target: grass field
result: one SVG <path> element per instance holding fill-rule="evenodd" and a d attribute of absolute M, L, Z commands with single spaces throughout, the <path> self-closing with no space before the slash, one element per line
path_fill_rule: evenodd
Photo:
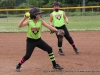
<path fill-rule="evenodd" d="M 91 30 L 100 30 L 100 16 L 68 16 L 69 20 L 69 24 L 67 24 L 67 29 L 68 27 L 69 31 L 76 31 Z M 25 27 L 21 28 L 21 29 L 17 27 L 18 24 L 22 17 L 10 17 L 6 18 L 0 18 L 0 32 L 26 32 L 27 31 L 27 27 Z M 49 22 L 49 17 L 45 17 L 43 18 L 48 24 Z M 48 29 L 44 27 L 43 26 L 43 31 L 48 31 Z"/>

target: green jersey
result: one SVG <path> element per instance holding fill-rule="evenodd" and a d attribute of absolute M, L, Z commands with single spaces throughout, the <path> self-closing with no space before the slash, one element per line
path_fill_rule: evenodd
<path fill-rule="evenodd" d="M 29 20 L 28 30 L 27 35 L 28 38 L 35 39 L 39 39 L 41 37 L 42 29 L 42 25 L 41 20 L 38 20 L 37 23 L 34 23 L 33 20 Z"/>
<path fill-rule="evenodd" d="M 59 10 L 58 12 L 54 11 L 52 12 L 53 22 L 53 26 L 56 27 L 60 27 L 64 25 L 65 23 L 64 16 L 63 15 L 63 11 Z"/>

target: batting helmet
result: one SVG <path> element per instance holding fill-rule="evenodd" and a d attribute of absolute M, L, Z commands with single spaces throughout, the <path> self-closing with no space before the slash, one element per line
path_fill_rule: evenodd
<path fill-rule="evenodd" d="M 39 9 L 41 8 L 35 7 L 31 9 L 30 12 L 30 18 L 33 19 L 33 18 L 36 19 L 36 14 L 40 14 L 38 13 L 42 14 L 40 13 L 44 12 Z"/>

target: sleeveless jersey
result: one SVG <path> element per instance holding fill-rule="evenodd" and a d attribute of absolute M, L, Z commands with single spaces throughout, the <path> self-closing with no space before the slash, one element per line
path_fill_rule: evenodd
<path fill-rule="evenodd" d="M 41 20 L 38 20 L 37 23 L 34 23 L 33 20 L 29 20 L 28 30 L 27 35 L 28 38 L 35 39 L 39 39 L 41 37 L 42 29 L 42 25 Z"/>
<path fill-rule="evenodd" d="M 53 21 L 53 26 L 56 27 L 60 27 L 64 25 L 65 23 L 65 21 L 63 15 L 63 11 L 59 10 L 58 12 L 53 11 L 52 13 Z"/>

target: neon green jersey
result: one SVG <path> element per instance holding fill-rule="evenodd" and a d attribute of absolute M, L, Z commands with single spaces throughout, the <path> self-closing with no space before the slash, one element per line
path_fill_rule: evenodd
<path fill-rule="evenodd" d="M 52 13 L 53 21 L 53 26 L 56 27 L 60 27 L 65 24 L 65 21 L 63 15 L 63 11 L 59 10 L 58 12 L 53 11 Z"/>
<path fill-rule="evenodd" d="M 41 37 L 42 29 L 42 25 L 41 20 L 38 20 L 37 23 L 34 23 L 33 20 L 29 20 L 28 30 L 27 35 L 28 38 L 35 39 L 39 39 Z"/>

